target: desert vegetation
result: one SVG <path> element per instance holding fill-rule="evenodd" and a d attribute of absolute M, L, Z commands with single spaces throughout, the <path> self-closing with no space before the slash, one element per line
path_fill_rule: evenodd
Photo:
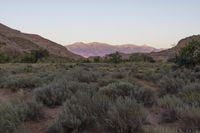
<path fill-rule="evenodd" d="M 32 133 L 100 133 L 191 133 L 198 133 L 200 130 L 200 68 L 198 62 L 199 56 L 198 51 L 195 51 L 195 62 L 192 63 L 192 67 L 188 67 L 188 63 L 185 59 L 184 49 L 179 56 L 180 62 L 176 63 L 170 62 L 156 62 L 149 58 L 143 55 L 135 54 L 131 56 L 131 62 L 122 60 L 118 52 L 113 54 L 107 59 L 111 62 L 100 62 L 100 58 L 96 59 L 95 63 L 82 63 L 78 62 L 62 63 L 39 63 L 38 60 L 45 59 L 48 54 L 43 51 L 31 52 L 25 59 L 29 59 L 29 56 L 34 56 L 34 63 L 12 63 L 0 64 L 0 132 L 5 133 L 23 133 L 27 132 Z M 1 55 L 1 59 L 7 57 Z M 186 63 L 186 65 L 180 65 L 180 63 Z M 35 57 L 38 57 L 36 62 Z"/>
<path fill-rule="evenodd" d="M 14 57 L 9 56 L 8 54 L 0 52 L 0 63 L 8 63 L 12 62 L 19 63 L 33 63 L 42 62 L 43 60 L 47 60 L 47 59 L 49 56 L 49 52 L 47 50 L 43 49 L 34 49 L 36 50 L 31 50 L 30 52 L 22 54 L 22 55 Z"/>

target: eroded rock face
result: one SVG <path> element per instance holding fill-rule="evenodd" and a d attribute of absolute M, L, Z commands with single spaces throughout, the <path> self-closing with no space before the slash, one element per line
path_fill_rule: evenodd
<path fill-rule="evenodd" d="M 200 41 L 200 35 L 194 35 L 183 39 L 178 42 L 177 46 L 175 46 L 176 49 L 180 49 L 186 46 L 187 46 L 187 44 L 193 40 L 197 40 Z"/>
<path fill-rule="evenodd" d="M 75 59 L 81 58 L 81 56 L 74 54 L 73 53 L 69 51 L 63 46 L 44 38 L 38 35 L 33 34 L 29 34 L 23 33 L 17 30 L 12 29 L 0 23 L 0 51 L 3 52 L 9 53 L 10 56 L 16 55 L 16 53 L 20 55 L 21 54 L 25 52 L 32 51 L 30 50 L 41 48 L 47 49 L 51 56 L 68 58 Z"/>

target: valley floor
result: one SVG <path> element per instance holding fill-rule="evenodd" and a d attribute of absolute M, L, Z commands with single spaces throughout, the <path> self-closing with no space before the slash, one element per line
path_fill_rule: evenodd
<path fill-rule="evenodd" d="M 195 133 L 199 132 L 200 126 L 200 67 L 196 67 L 192 70 L 177 67 L 173 64 L 163 63 L 150 63 L 141 62 L 137 63 L 122 63 L 118 64 L 96 63 L 62 63 L 58 64 L 54 63 L 40 64 L 0 64 L 0 132 L 9 133 L 91 133 L 166 133 L 191 132 Z"/>

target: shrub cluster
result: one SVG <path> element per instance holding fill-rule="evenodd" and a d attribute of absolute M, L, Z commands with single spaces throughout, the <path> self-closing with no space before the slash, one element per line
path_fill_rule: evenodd
<path fill-rule="evenodd" d="M 145 54 L 137 53 L 133 53 L 135 54 L 131 54 L 130 58 L 129 56 L 129 61 L 134 62 L 151 62 L 152 63 L 156 61 L 151 57 Z"/>
<path fill-rule="evenodd" d="M 36 63 L 40 60 L 46 58 L 44 59 L 48 58 L 49 54 L 47 50 L 45 49 L 40 49 L 38 50 L 33 50 L 29 53 L 24 54 L 20 59 L 20 62 L 23 63 Z"/>
<path fill-rule="evenodd" d="M 99 94 L 95 94 L 91 95 L 91 93 L 83 92 L 77 92 L 76 94 L 65 102 L 63 109 L 56 122 L 49 128 L 48 133 L 61 132 L 76 133 L 80 132 L 85 131 L 92 128 L 99 128 L 103 130 L 107 133 L 113 132 L 114 133 L 133 133 L 141 131 L 141 127 L 145 120 L 146 116 L 143 109 L 141 105 L 137 103 L 134 99 L 120 97 L 115 100 L 112 100 L 108 97 L 104 95 Z"/>
<path fill-rule="evenodd" d="M 163 115 L 163 121 L 169 122 L 173 122 L 180 119 L 181 113 L 185 111 L 185 110 L 188 106 L 185 105 L 181 99 L 174 96 L 170 96 L 169 95 L 165 96 L 158 101 L 158 105 L 163 108 L 166 109 L 166 110 Z"/>
<path fill-rule="evenodd" d="M 93 82 L 97 82 L 99 76 L 98 73 L 92 72 L 88 70 L 78 69 L 77 70 L 72 72 L 72 75 L 74 79 L 72 80 L 77 80 L 79 82 L 84 82 L 88 83 Z"/>
<path fill-rule="evenodd" d="M 1 82 L 1 87 L 6 88 L 7 88 L 11 89 L 15 91 L 21 89 L 32 89 L 38 87 L 41 83 L 41 82 L 40 78 L 36 76 L 28 75 L 18 76 L 18 75 L 16 76 L 12 76 L 4 77 L 2 81 Z"/>
<path fill-rule="evenodd" d="M 99 92 L 108 96 L 115 99 L 119 97 L 131 97 L 135 99 L 139 102 L 147 106 L 149 106 L 153 105 L 155 101 L 155 97 L 153 91 L 152 91 L 148 88 L 146 88 L 131 84 L 132 83 L 122 82 L 115 82 L 117 83 L 112 83 L 99 89 Z"/>
<path fill-rule="evenodd" d="M 179 93 L 180 98 L 186 103 L 191 105 L 195 105 L 200 107 L 200 84 L 196 83 L 191 83 L 187 85 L 183 87 L 183 88 Z"/>
<path fill-rule="evenodd" d="M 38 120 L 40 117 L 41 119 L 42 114 L 41 110 L 42 106 L 41 104 L 36 102 L 35 100 L 31 101 L 25 101 L 24 99 L 18 98 L 14 100 L 13 101 L 4 103 L 0 103 L 0 131 L 3 133 L 10 133 L 16 131 L 21 123 L 25 121 L 32 120 Z"/>
<path fill-rule="evenodd" d="M 51 83 L 47 85 L 43 85 L 43 86 L 36 89 L 34 91 L 35 96 L 37 100 L 42 102 L 43 103 L 48 106 L 53 106 L 60 105 L 69 98 L 75 93 L 79 90 L 86 91 L 95 91 L 95 86 L 91 84 L 76 82 L 78 81 L 70 81 L 62 80 L 58 81 L 56 80 Z"/>
<path fill-rule="evenodd" d="M 1 104 L 0 105 L 0 131 L 5 133 L 9 133 L 12 132 L 17 129 L 17 128 L 22 121 L 22 116 L 21 116 L 23 111 L 22 110 L 18 105 L 11 103 L 3 103 Z"/>
<path fill-rule="evenodd" d="M 102 124 L 103 128 L 106 132 L 107 133 L 137 133 L 141 132 L 141 128 L 146 119 L 146 115 L 144 111 L 141 106 L 135 100 L 128 98 L 122 99 L 124 98 L 118 98 L 114 104 L 111 104 L 107 112 L 103 117 L 103 121 Z"/>
<path fill-rule="evenodd" d="M 10 57 L 6 54 L 4 53 L 0 53 L 0 63 L 6 63 L 10 61 Z"/>
<path fill-rule="evenodd" d="M 177 57 L 176 62 L 181 66 L 189 67 L 193 67 L 197 65 L 200 65 L 200 41 L 194 40 L 190 42 L 189 42 L 186 47 L 182 48 L 180 51 L 178 56 Z"/>
<path fill-rule="evenodd" d="M 96 56 L 95 58 L 94 56 L 93 62 L 98 63 L 101 61 L 101 57 L 100 56 Z"/>
<path fill-rule="evenodd" d="M 174 96 L 166 96 L 159 100 L 159 105 L 164 108 L 166 109 L 166 110 L 163 115 L 163 120 L 168 122 L 172 122 L 176 120 L 180 120 L 182 123 L 182 129 L 190 129 L 195 131 L 200 129 L 200 108 L 198 106 L 185 104 L 181 99 Z"/>
<path fill-rule="evenodd" d="M 178 77 L 174 77 L 170 75 L 168 76 L 169 75 L 165 76 L 162 78 L 161 79 L 159 82 L 159 87 L 160 85 L 162 95 L 169 94 L 176 94 L 181 90 L 185 83 L 184 80 Z"/>
<path fill-rule="evenodd" d="M 72 133 L 72 132 L 77 133 L 75 132 L 80 132 L 89 128 L 91 128 L 95 126 L 96 124 L 95 120 L 97 116 L 102 116 L 107 110 L 109 102 L 108 98 L 104 96 L 99 97 L 101 96 L 96 95 L 92 97 L 89 93 L 85 92 L 77 92 L 76 94 L 67 100 L 64 104 L 63 110 L 61 112 L 58 119 L 57 120 L 49 129 L 47 132 L 49 133 L 60 132 L 60 131 Z"/>
<path fill-rule="evenodd" d="M 115 53 L 110 54 L 106 57 L 105 61 L 107 62 L 114 63 L 120 63 L 122 61 L 122 57 L 119 52 L 115 52 Z"/>
<path fill-rule="evenodd" d="M 61 105 L 63 101 L 65 101 L 67 97 L 69 97 L 72 93 L 68 88 L 68 84 L 65 82 L 59 81 L 61 82 L 54 82 L 48 85 L 44 85 L 41 87 L 37 88 L 34 92 L 35 96 L 37 101 L 41 101 L 42 102 L 46 105 L 50 106 Z"/>

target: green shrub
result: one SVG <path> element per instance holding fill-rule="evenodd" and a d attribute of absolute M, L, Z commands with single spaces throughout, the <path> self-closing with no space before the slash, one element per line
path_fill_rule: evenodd
<path fill-rule="evenodd" d="M 120 63 L 122 61 L 122 57 L 119 52 L 114 52 L 116 53 L 109 54 L 107 57 L 106 61 L 113 63 Z"/>
<path fill-rule="evenodd" d="M 118 98 L 115 103 L 114 103 L 110 105 L 107 113 L 103 116 L 103 120 L 101 124 L 106 133 L 139 133 L 141 132 L 141 128 L 146 119 L 146 115 L 141 105 L 140 105 L 133 99 L 128 98 L 122 99 L 124 98 Z"/>
<path fill-rule="evenodd" d="M 24 54 L 20 59 L 20 62 L 23 63 L 36 63 L 37 61 L 36 57 L 34 55 L 30 53 L 28 53 Z"/>
<path fill-rule="evenodd" d="M 194 67 L 195 65 L 199 65 L 200 63 L 200 41 L 194 40 L 190 42 L 189 42 L 187 46 L 181 49 L 178 56 L 177 55 L 177 60 L 176 62 L 181 66 L 190 67 Z"/>
<path fill-rule="evenodd" d="M 153 58 L 147 55 L 139 53 L 133 53 L 135 54 L 131 54 L 130 58 L 129 56 L 129 61 L 134 62 L 155 62 Z"/>
<path fill-rule="evenodd" d="M 93 61 L 96 63 L 99 63 L 101 61 L 101 57 L 99 56 L 95 56 L 97 57 L 94 57 Z"/>
<path fill-rule="evenodd" d="M 6 54 L 4 53 L 0 53 L 0 63 L 6 63 L 10 61 L 10 57 Z"/>
<path fill-rule="evenodd" d="M 23 63 L 35 63 L 42 59 L 46 59 L 49 55 L 48 51 L 44 49 L 40 49 L 38 50 L 33 50 L 29 53 L 25 53 L 20 59 L 20 62 Z"/>
<path fill-rule="evenodd" d="M 39 49 L 37 50 L 33 50 L 32 49 L 31 54 L 35 56 L 33 57 L 35 57 L 37 61 L 41 59 L 46 58 L 49 56 L 49 52 L 45 49 Z"/>

